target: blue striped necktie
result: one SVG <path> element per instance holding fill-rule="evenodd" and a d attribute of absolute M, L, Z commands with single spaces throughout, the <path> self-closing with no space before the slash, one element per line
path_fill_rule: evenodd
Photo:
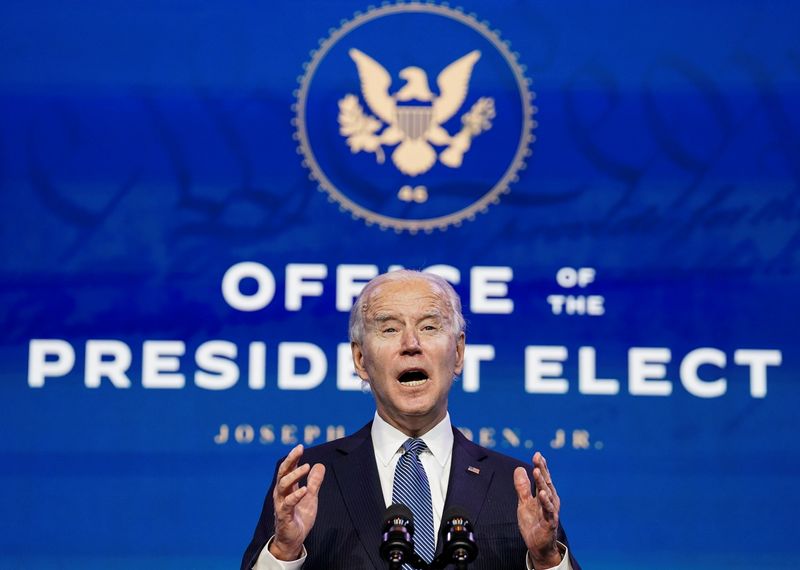
<path fill-rule="evenodd" d="M 433 524 L 432 502 L 429 481 L 418 454 L 427 449 L 425 442 L 418 438 L 409 438 L 403 445 L 403 453 L 396 466 L 393 487 L 392 500 L 393 504 L 401 503 L 410 508 L 414 516 L 414 543 L 417 554 L 427 562 L 432 562 L 435 551 L 435 544 Z M 404 564 L 403 568 L 409 570 L 410 566 Z"/>

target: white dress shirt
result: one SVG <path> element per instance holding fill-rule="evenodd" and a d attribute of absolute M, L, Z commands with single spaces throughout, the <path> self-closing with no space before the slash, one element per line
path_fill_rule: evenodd
<path fill-rule="evenodd" d="M 448 413 L 441 422 L 419 438 L 425 442 L 428 449 L 420 453 L 419 457 L 429 481 L 433 512 L 433 529 L 439 529 L 448 487 L 453 444 L 453 434 Z M 375 457 L 385 504 L 387 508 L 392 504 L 393 485 L 396 465 L 403 453 L 403 444 L 410 437 L 383 420 L 376 411 L 371 431 Z M 439 533 L 435 533 L 437 541 Z"/>
<path fill-rule="evenodd" d="M 431 489 L 434 528 L 439 528 L 448 487 L 453 444 L 453 433 L 448 413 L 435 427 L 419 437 L 424 441 L 428 449 L 420 453 L 419 457 L 428 478 Z M 371 434 L 378 473 L 386 508 L 391 505 L 395 467 L 403 451 L 402 445 L 409 437 L 382 419 L 376 411 L 371 430 Z M 300 559 L 289 562 L 277 560 L 268 550 L 271 538 L 260 554 L 254 570 L 300 570 L 306 558 L 305 547 Z M 564 557 L 559 565 L 547 570 L 571 570 L 566 547 L 558 543 Z M 529 570 L 534 570 L 530 558 L 526 555 L 526 565 Z M 513 481 L 509 481 L 508 485 L 513 485 Z M 436 538 L 438 542 L 438 532 Z"/>

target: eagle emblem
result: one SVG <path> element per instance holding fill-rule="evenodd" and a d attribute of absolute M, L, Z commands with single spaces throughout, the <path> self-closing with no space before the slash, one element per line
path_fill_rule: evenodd
<path fill-rule="evenodd" d="M 406 82 L 396 92 L 390 93 L 392 78 L 388 71 L 377 61 L 358 49 L 352 48 L 347 52 L 356 65 L 363 98 L 372 114 L 365 113 L 358 97 L 350 92 L 338 102 L 340 132 L 353 154 L 362 151 L 376 154 L 377 163 L 385 163 L 384 147 L 396 146 L 391 154 L 391 161 L 401 173 L 413 177 L 429 171 L 437 161 L 450 168 L 460 167 L 474 137 L 491 128 L 495 114 L 494 99 L 481 96 L 461 118 L 462 129 L 452 136 L 442 125 L 452 118 L 462 107 L 466 98 L 473 69 L 481 55 L 480 50 L 474 50 L 447 65 L 437 77 L 438 96 L 431 91 L 426 71 L 414 66 L 403 68 L 398 76 Z"/>

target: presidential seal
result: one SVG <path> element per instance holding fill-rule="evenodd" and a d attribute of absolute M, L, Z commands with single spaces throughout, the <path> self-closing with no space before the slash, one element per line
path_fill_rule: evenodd
<path fill-rule="evenodd" d="M 323 192 L 343 210 L 379 228 L 413 232 L 443 230 L 487 211 L 517 180 L 534 139 L 534 93 L 509 43 L 485 23 L 457 8 L 430 3 L 408 2 L 374 7 L 331 30 L 305 66 L 296 95 L 294 126 L 302 163 Z"/>

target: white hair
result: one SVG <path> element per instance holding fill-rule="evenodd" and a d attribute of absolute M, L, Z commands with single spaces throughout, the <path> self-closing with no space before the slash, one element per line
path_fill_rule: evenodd
<path fill-rule="evenodd" d="M 361 344 L 365 334 L 365 316 L 371 297 L 377 289 L 386 283 L 402 281 L 415 281 L 420 280 L 425 281 L 441 293 L 449 315 L 447 320 L 452 328 L 452 334 L 457 335 L 464 332 L 466 325 L 462 312 L 460 298 L 450 283 L 438 275 L 413 270 L 401 269 L 382 274 L 369 281 L 357 298 L 350 312 L 349 323 L 349 337 L 351 342 Z"/>

